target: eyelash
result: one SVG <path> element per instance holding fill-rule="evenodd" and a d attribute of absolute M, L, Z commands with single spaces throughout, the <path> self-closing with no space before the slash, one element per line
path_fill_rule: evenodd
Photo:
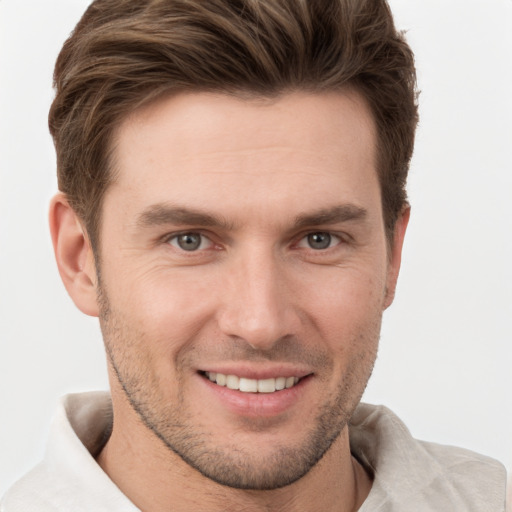
<path fill-rule="evenodd" d="M 207 242 L 209 246 L 214 246 L 214 243 L 209 237 L 202 233 L 197 231 L 186 231 L 169 235 L 165 237 L 164 242 L 174 247 L 178 250 L 191 254 L 198 251 L 207 249 L 211 247 L 203 248 L 200 247 L 206 242 Z M 183 248 L 179 246 L 179 241 L 180 237 L 185 237 L 187 236 L 191 237 L 196 236 L 200 236 L 200 246 L 192 250 L 188 250 Z M 176 241 L 176 244 L 172 243 Z"/>
<path fill-rule="evenodd" d="M 310 249 L 316 252 L 323 252 L 333 248 L 343 243 L 343 238 L 339 235 L 332 233 L 328 231 L 315 231 L 307 233 L 301 237 L 299 241 L 296 245 L 299 246 L 304 242 L 309 245 L 305 249 Z M 318 248 L 311 247 L 312 240 L 310 240 L 310 237 L 318 236 L 319 235 L 327 235 L 328 239 L 328 247 Z M 337 241 L 333 246 L 330 242 L 334 242 Z"/>
<path fill-rule="evenodd" d="M 191 255 L 195 253 L 210 249 L 215 246 L 215 242 L 212 241 L 210 237 L 199 231 L 185 231 L 178 233 L 174 233 L 166 236 L 163 240 L 165 243 L 171 245 L 177 250 Z M 327 231 L 322 231 L 312 231 L 302 234 L 298 240 L 293 246 L 303 248 L 318 253 L 323 253 L 347 242 L 346 238 L 338 234 Z M 190 237 L 199 236 L 200 238 L 199 246 L 190 250 L 185 249 L 179 245 L 179 238 L 188 236 Z M 309 237 L 313 237 L 316 235 L 327 235 L 328 239 L 328 246 L 317 248 L 311 247 Z M 206 242 L 209 247 L 202 247 Z M 337 242 L 333 245 L 331 245 L 332 242 Z"/>

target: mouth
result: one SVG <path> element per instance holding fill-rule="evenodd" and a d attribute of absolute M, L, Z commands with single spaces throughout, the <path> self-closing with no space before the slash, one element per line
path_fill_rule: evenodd
<path fill-rule="evenodd" d="M 300 382 L 302 378 L 294 376 L 260 379 L 253 379 L 213 372 L 206 371 L 201 373 L 212 382 L 219 386 L 245 393 L 264 393 L 269 394 L 292 388 Z"/>

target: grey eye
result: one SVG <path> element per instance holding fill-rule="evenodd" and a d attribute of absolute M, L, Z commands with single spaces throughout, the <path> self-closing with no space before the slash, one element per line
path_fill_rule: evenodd
<path fill-rule="evenodd" d="M 188 251 L 194 251 L 200 248 L 202 243 L 202 236 L 197 233 L 187 233 L 179 235 L 175 238 L 177 246 L 183 250 Z"/>
<path fill-rule="evenodd" d="M 313 249 L 319 250 L 326 249 L 331 245 L 332 238 L 330 234 L 326 232 L 319 232 L 315 233 L 312 233 L 307 236 L 307 241 L 309 246 Z"/>
<path fill-rule="evenodd" d="M 180 233 L 168 238 L 167 243 L 180 251 L 191 252 L 198 252 L 214 248 L 214 243 L 204 234 L 197 232 L 186 232 L 184 233 Z"/>

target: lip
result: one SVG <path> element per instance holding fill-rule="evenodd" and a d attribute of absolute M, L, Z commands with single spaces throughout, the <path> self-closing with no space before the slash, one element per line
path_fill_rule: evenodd
<path fill-rule="evenodd" d="M 241 377 L 256 379 L 273 378 L 277 376 L 298 376 L 302 379 L 293 387 L 272 393 L 250 393 L 233 390 L 213 383 L 205 376 L 198 373 L 198 377 L 210 397 L 219 403 L 220 407 L 235 415 L 250 418 L 268 418 L 278 416 L 289 411 L 300 402 L 307 389 L 311 384 L 313 377 L 312 373 L 280 373 L 276 374 L 274 370 L 270 371 L 242 371 L 238 368 L 227 373 Z M 219 369 L 217 373 L 225 373 Z"/>

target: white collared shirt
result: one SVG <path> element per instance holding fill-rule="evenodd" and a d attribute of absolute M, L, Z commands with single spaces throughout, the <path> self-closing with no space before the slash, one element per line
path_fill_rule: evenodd
<path fill-rule="evenodd" d="M 506 474 L 502 465 L 493 459 L 463 449 L 422 442 L 413 439 L 405 425 L 386 407 L 360 404 L 352 418 L 350 426 L 351 453 L 373 474 L 373 484 L 370 494 L 358 512 L 504 512 Z M 94 461 L 111 431 L 112 407 L 109 394 L 105 392 L 92 392 L 65 396 L 56 414 L 43 461 L 19 481 L 7 492 L 0 505 L 0 512 L 135 512 L 139 511 Z"/>

